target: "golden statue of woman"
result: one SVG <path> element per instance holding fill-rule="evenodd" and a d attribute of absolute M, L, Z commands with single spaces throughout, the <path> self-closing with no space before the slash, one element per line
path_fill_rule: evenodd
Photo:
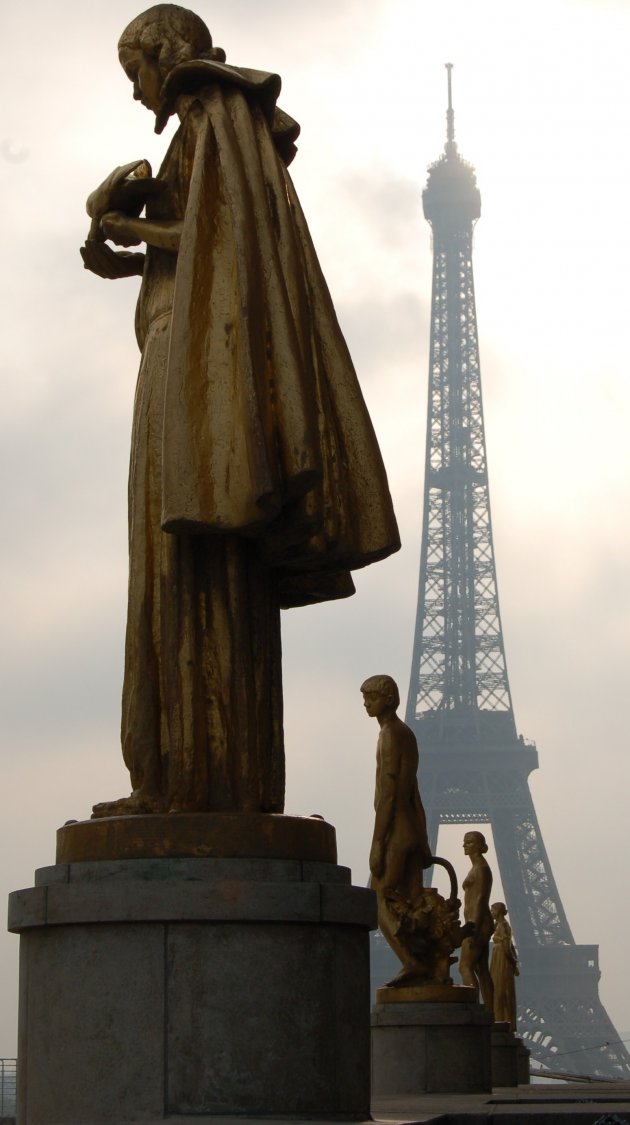
<path fill-rule="evenodd" d="M 276 75 L 229 66 L 203 22 L 188 9 L 159 3 L 133 20 L 119 40 L 119 59 L 138 100 L 155 115 L 158 134 L 173 113 L 181 121 L 155 179 L 143 160 L 115 170 L 87 201 L 93 225 L 82 253 L 86 268 L 105 278 L 142 274 L 135 325 L 142 357 L 135 399 L 129 483 L 129 591 L 122 715 L 122 745 L 133 788 L 131 797 L 95 806 L 95 815 L 208 810 L 283 811 L 284 795 L 280 609 L 350 595 L 354 590 L 349 571 L 387 556 L 400 545 L 384 468 L 356 377 L 287 167 L 294 155 L 299 126 L 276 106 L 281 81 Z M 125 247 L 146 243 L 146 254 L 111 249 L 106 240 Z"/>
<path fill-rule="evenodd" d="M 516 1032 L 517 1014 L 515 978 L 519 973 L 517 953 L 513 942 L 511 927 L 507 920 L 507 908 L 504 902 L 492 903 L 491 909 L 494 925 L 492 952 L 490 963 L 490 971 L 494 992 L 494 1013 L 496 1022 L 507 1022 L 512 1030 Z"/>
<path fill-rule="evenodd" d="M 470 831 L 465 834 L 463 843 L 464 853 L 470 859 L 471 867 L 462 884 L 464 895 L 464 918 L 467 923 L 473 923 L 473 933 L 462 941 L 459 963 L 459 970 L 463 984 L 480 990 L 483 1005 L 493 1015 L 494 1005 L 493 984 L 488 965 L 489 943 L 494 927 L 490 906 L 490 896 L 492 885 L 492 873 L 485 858 L 488 848 L 484 835 L 477 831 Z"/>

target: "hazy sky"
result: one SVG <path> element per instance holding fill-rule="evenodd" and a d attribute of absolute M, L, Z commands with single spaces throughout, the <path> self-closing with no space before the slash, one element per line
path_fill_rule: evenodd
<path fill-rule="evenodd" d="M 521 7 L 494 0 L 232 0 L 224 5 L 200 0 L 196 7 L 233 63 L 278 71 L 284 79 L 281 103 L 303 126 L 293 173 L 383 449 L 403 541 L 399 555 L 358 575 L 356 598 L 284 614 L 288 812 L 324 814 L 337 828 L 340 860 L 364 883 L 371 832 L 376 725 L 363 714 L 358 686 L 368 674 L 390 672 L 407 692 L 416 605 L 421 512 L 431 264 L 430 232 L 420 206 L 427 165 L 440 155 L 445 137 L 446 61 L 454 62 L 455 135 L 462 154 L 476 166 L 482 202 L 474 259 L 495 544 L 507 658 L 518 729 L 538 744 L 541 767 L 530 783 L 558 888 L 577 942 L 600 943 L 601 996 L 619 1031 L 630 1028 L 630 981 L 625 966 L 630 907 L 624 870 L 630 773 L 627 720 L 630 608 L 628 302 L 630 135 L 627 56 L 630 10 L 627 0 L 532 0 Z M 31 885 L 34 869 L 54 861 L 55 829 L 67 819 L 88 817 L 92 803 L 128 792 L 118 741 L 126 582 L 126 478 L 131 412 L 138 358 L 132 327 L 137 281 L 104 282 L 83 270 L 77 249 L 87 234 L 86 196 L 116 164 L 147 156 L 156 168 L 166 147 L 117 64 L 116 38 L 139 9 L 133 0 L 35 0 L 0 7 L 0 175 L 3 227 L 0 459 L 2 643 L 0 891 Z M 18 938 L 0 934 L 0 1056 L 15 1054 Z M 459 857 L 463 827 L 440 841 L 440 853 Z"/>

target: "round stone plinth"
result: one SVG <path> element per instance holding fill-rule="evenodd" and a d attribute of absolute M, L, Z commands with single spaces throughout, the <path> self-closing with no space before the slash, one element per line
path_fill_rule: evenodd
<path fill-rule="evenodd" d="M 56 863 L 70 863 L 106 860 L 166 858 L 243 858 L 296 859 L 304 861 L 336 863 L 337 859 L 335 828 L 320 818 L 258 813 L 207 813 L 203 812 L 120 816 L 68 823 L 57 831 Z"/>
<path fill-rule="evenodd" d="M 474 988 L 450 984 L 429 983 L 431 984 L 398 987 L 392 986 L 382 986 L 376 990 L 376 1000 L 378 1004 L 430 1002 L 437 1003 L 476 1003 L 478 994 Z"/>
<path fill-rule="evenodd" d="M 369 930 L 377 925 L 375 896 L 368 888 L 350 886 L 350 871 L 331 863 L 263 858 L 172 858 L 72 862 L 39 870 L 35 886 L 14 892 L 10 901 L 10 928 L 20 934 L 18 1125 L 128 1125 L 132 1122 L 257 1116 L 289 1119 L 368 1120 L 370 1103 L 369 1004 Z"/>

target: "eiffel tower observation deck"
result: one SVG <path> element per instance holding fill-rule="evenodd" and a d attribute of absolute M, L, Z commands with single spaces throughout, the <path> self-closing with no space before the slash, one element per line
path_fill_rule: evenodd
<path fill-rule="evenodd" d="M 434 855 L 439 824 L 490 824 L 503 888 L 520 959 L 518 1028 L 536 1063 L 553 1071 L 630 1079 L 630 1059 L 598 996 L 598 946 L 575 944 L 541 834 L 528 783 L 529 774 L 539 765 L 536 745 L 517 733 L 509 683 L 499 605 L 491 518 L 472 260 L 473 229 L 482 212 L 474 168 L 460 156 L 455 140 L 450 64 L 448 64 L 447 138 L 443 154 L 430 167 L 422 205 L 434 239 L 427 433 L 418 606 L 406 720 L 416 734 L 420 748 L 421 791 Z"/>

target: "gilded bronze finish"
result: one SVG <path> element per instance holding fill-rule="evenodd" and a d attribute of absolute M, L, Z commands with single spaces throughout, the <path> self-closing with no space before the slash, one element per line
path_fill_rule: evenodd
<path fill-rule="evenodd" d="M 336 835 L 334 827 L 320 818 L 270 814 L 206 813 L 140 815 L 103 818 L 68 823 L 57 831 L 56 863 L 110 860 L 160 858 L 261 858 L 290 859 L 337 863 Z"/>
<path fill-rule="evenodd" d="M 465 855 L 470 858 L 471 867 L 462 884 L 464 895 L 464 918 L 473 931 L 462 941 L 459 962 L 459 972 L 464 985 L 476 988 L 486 1009 L 490 1014 L 494 1014 L 494 988 L 488 965 L 489 944 L 494 928 L 494 923 L 490 907 L 490 896 L 492 885 L 492 873 L 485 857 L 488 847 L 484 835 L 477 831 L 468 831 L 464 837 L 463 846 Z"/>
<path fill-rule="evenodd" d="M 395 989 L 418 985 L 451 987 L 450 968 L 456 959 L 452 954 L 472 928 L 460 926 L 456 875 L 450 863 L 431 855 L 424 811 L 417 783 L 418 749 L 415 734 L 396 714 L 400 700 L 397 686 L 391 677 L 383 675 L 366 679 L 361 688 L 367 713 L 378 720 L 380 731 L 377 745 L 375 795 L 375 821 L 370 857 L 371 884 L 377 895 L 379 929 L 403 965 L 387 986 Z M 434 889 L 423 887 L 423 870 L 437 862 L 448 870 L 451 884 L 450 894 L 447 900 Z"/>
<path fill-rule="evenodd" d="M 513 942 L 511 926 L 507 920 L 507 908 L 504 902 L 496 902 L 491 905 L 491 912 L 494 923 L 494 932 L 492 938 L 492 950 L 490 964 L 490 973 L 494 992 L 493 999 L 495 1023 L 505 1022 L 510 1031 L 515 1032 L 517 1023 L 517 1011 L 515 977 L 519 975 L 518 956 Z"/>
<path fill-rule="evenodd" d="M 134 407 L 129 485 L 129 589 L 122 713 L 122 747 L 133 790 L 129 796 L 95 805 L 95 817 L 196 812 L 283 812 L 284 776 L 280 610 L 352 594 L 351 570 L 385 557 L 400 545 L 379 446 L 288 169 L 300 126 L 278 107 L 279 76 L 229 65 L 200 18 L 179 6 L 159 3 L 133 20 L 119 40 L 119 60 L 139 102 L 154 114 L 157 133 L 174 114 L 180 122 L 156 176 L 142 159 L 116 168 L 88 198 L 90 229 L 81 252 L 86 269 L 105 279 L 142 275 L 135 326 L 141 357 Z"/>
<path fill-rule="evenodd" d="M 415 985 L 395 987 L 386 985 L 376 989 L 376 1003 L 475 1003 L 478 995 L 474 988 L 450 984 L 430 983 L 422 985 Z"/>

